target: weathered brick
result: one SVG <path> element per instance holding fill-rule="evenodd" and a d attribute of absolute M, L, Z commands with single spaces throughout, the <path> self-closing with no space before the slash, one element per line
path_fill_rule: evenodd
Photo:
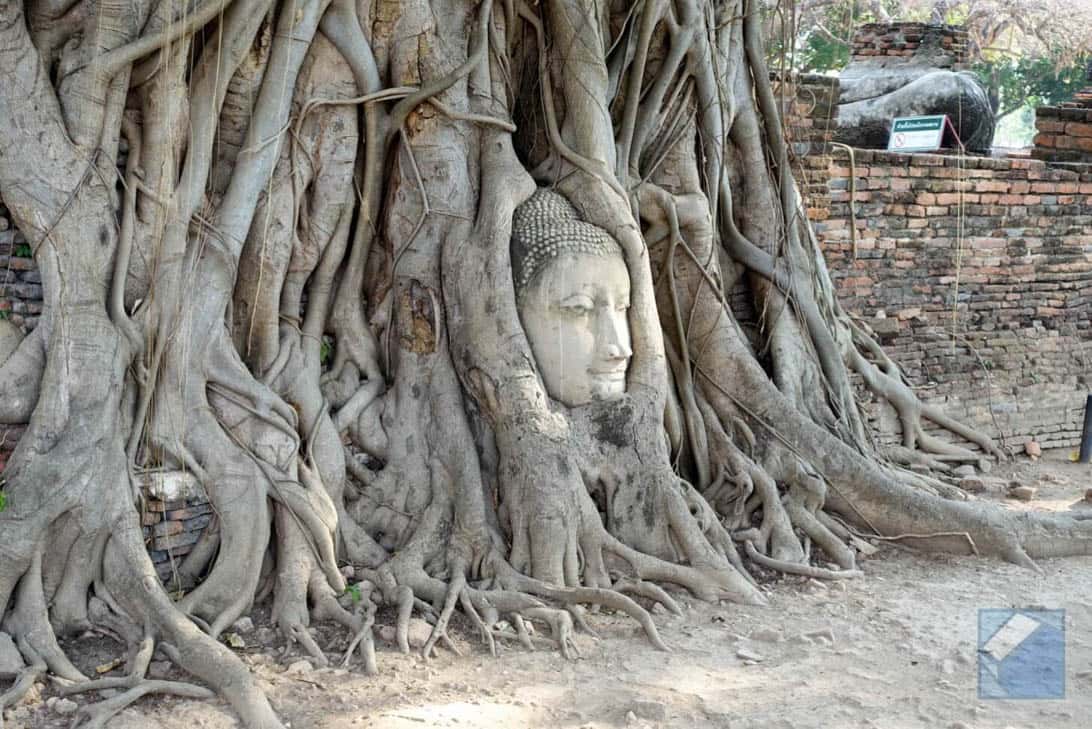
<path fill-rule="evenodd" d="M 862 226 L 854 260 L 847 239 L 848 205 L 831 203 L 830 216 L 817 231 L 844 307 L 867 320 L 885 309 L 882 341 L 913 383 L 934 382 L 924 396 L 958 417 L 991 433 L 999 422 L 1008 438 L 1056 439 L 1060 447 L 1072 445 L 1079 436 L 1083 397 L 1073 374 L 1072 357 L 1092 358 L 1092 323 L 1085 314 L 1092 303 L 1092 262 L 1084 256 L 1092 243 L 1092 169 L 1025 159 L 970 159 L 961 161 L 944 155 L 903 155 L 869 150 L 866 175 L 871 201 L 858 207 L 858 224 Z M 952 345 L 941 332 L 951 326 L 956 252 L 962 234 L 962 262 L 959 280 L 957 326 L 974 347 Z M 848 171 L 829 170 L 835 187 L 847 189 Z M 898 441 L 897 419 L 890 418 L 887 438 Z M 990 363 L 990 380 L 986 381 L 979 358 Z M 878 425 L 878 411 L 869 405 L 867 416 Z M 910 181 L 910 190 L 890 181 Z M 930 434 L 952 438 L 930 426 Z M 990 386 L 996 407 L 989 408 Z"/>
<path fill-rule="evenodd" d="M 1070 122 L 1065 124 L 1064 131 L 1065 134 L 1070 136 L 1085 137 L 1092 137 L 1092 123 Z"/>

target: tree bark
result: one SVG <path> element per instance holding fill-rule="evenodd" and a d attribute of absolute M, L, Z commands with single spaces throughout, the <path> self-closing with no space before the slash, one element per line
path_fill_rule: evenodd
<path fill-rule="evenodd" d="M 759 2 L 730 0 L 588 3 L 576 0 L 204 0 L 181 9 L 148 3 L 96 13 L 90 0 L 36 10 L 29 25 L 21 2 L 0 0 L 0 195 L 33 248 L 45 291 L 45 312 L 33 334 L 0 340 L 0 422 L 30 424 L 4 474 L 0 535 L 0 627 L 18 635 L 31 668 L 83 682 L 55 638 L 106 623 L 148 657 L 154 645 L 230 702 L 248 727 L 279 727 L 279 720 L 242 663 L 215 639 L 258 600 L 271 596 L 277 627 L 323 665 L 331 659 L 307 629 L 313 620 L 333 621 L 350 633 L 365 671 L 377 670 L 370 635 L 378 605 L 395 606 L 400 646 L 415 611 L 435 624 L 425 655 L 443 640 L 453 611 L 464 610 L 490 645 L 499 637 L 526 640 L 525 619 L 542 623 L 565 656 L 593 604 L 628 614 L 662 648 L 650 606 L 679 610 L 669 590 L 763 605 L 770 571 L 834 578 L 860 575 L 854 531 L 938 549 L 994 555 L 1031 565 L 1031 558 L 1090 552 L 1089 522 L 1024 515 L 948 498 L 956 490 L 939 479 L 899 470 L 874 448 L 852 396 L 851 373 L 900 409 L 907 458 L 927 449 L 974 458 L 921 435 L 922 416 L 989 451 L 993 443 L 916 400 L 883 350 L 842 312 L 794 187 L 764 61 Z M 552 399 L 521 322 L 510 248 L 515 210 L 543 186 L 565 197 L 577 218 L 614 238 L 628 273 L 632 355 L 621 395 L 572 407 Z M 184 471 L 198 481 L 216 511 L 216 521 L 179 570 L 184 595 L 169 596 L 157 581 L 139 529 L 146 472 Z M 725 297 L 737 280 L 752 294 L 763 328 L 753 337 L 741 330 Z M 144 681 L 145 662 L 135 660 L 128 690 L 206 696 L 199 686 Z M 87 718 L 105 722 L 118 702 L 86 708 Z"/>

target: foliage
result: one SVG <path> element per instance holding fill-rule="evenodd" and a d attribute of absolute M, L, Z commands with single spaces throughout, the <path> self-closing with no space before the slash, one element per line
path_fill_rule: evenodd
<path fill-rule="evenodd" d="M 811 32 L 803 41 L 802 46 L 798 51 L 797 60 L 800 68 L 807 71 L 816 72 L 836 71 L 848 64 L 850 57 L 850 49 L 849 45 L 830 36 L 817 32 Z"/>
<path fill-rule="evenodd" d="M 1072 98 L 1086 83 L 1087 55 L 1070 64 L 1059 68 L 1050 57 L 1005 57 L 976 64 L 974 70 L 987 84 L 993 96 L 999 100 L 998 116 L 1004 117 L 1022 108 L 1057 104 Z"/>
<path fill-rule="evenodd" d="M 1092 9 L 1087 2 L 1063 2 L 1059 0 L 909 0 L 902 2 L 855 0 L 781 0 L 770 13 L 767 22 L 771 53 L 778 57 L 789 46 L 795 52 L 794 67 L 800 70 L 820 72 L 840 69 L 849 59 L 849 45 L 856 27 L 867 22 L 940 22 L 966 26 L 971 36 L 970 54 L 973 61 L 983 63 L 1002 56 L 1029 61 L 1046 61 L 1060 68 L 1072 67 L 1089 54 L 1091 40 L 1086 30 Z M 786 36 L 794 36 L 794 43 L 785 43 Z"/>

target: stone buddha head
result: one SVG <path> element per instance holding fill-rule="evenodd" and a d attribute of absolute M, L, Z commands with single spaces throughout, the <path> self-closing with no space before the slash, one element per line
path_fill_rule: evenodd
<path fill-rule="evenodd" d="M 631 283 L 621 247 L 605 230 L 580 219 L 574 207 L 562 195 L 542 187 L 516 210 L 513 221 L 511 253 L 515 292 L 520 319 L 548 393 L 554 399 L 571 407 L 618 397 L 625 392 L 627 366 L 632 355 L 628 316 Z"/>

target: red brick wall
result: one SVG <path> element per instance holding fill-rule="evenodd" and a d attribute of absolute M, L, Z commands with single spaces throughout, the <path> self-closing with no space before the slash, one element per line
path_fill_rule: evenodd
<path fill-rule="evenodd" d="M 791 156 L 791 164 L 803 197 L 808 204 L 808 215 L 813 219 L 821 219 L 829 209 L 828 182 L 829 152 L 835 129 L 834 117 L 840 93 L 838 77 L 809 74 L 791 75 L 783 82 L 778 78 L 773 79 L 775 91 L 782 100 L 784 115 L 784 129 Z"/>
<path fill-rule="evenodd" d="M 1036 110 L 1036 125 L 1037 133 L 1034 139 L 1033 157 L 1044 160 L 1092 163 L 1092 104 L 1087 108 L 1079 106 L 1064 107 L 1042 107 Z"/>
<path fill-rule="evenodd" d="M 12 225 L 9 212 L 0 199 L 0 318 L 7 319 L 28 331 L 36 325 L 42 310 L 42 293 L 41 280 L 34 261 L 29 255 L 27 242 L 23 234 Z M 25 428 L 23 425 L 0 425 L 0 472 L 5 466 Z"/>
<path fill-rule="evenodd" d="M 910 58 L 924 49 L 935 49 L 943 51 L 950 56 L 953 67 L 962 67 L 967 63 L 969 36 L 965 28 L 914 22 L 885 24 L 875 23 L 860 25 L 853 38 L 851 51 L 854 61 L 883 58 Z"/>
<path fill-rule="evenodd" d="M 925 400 L 942 405 L 950 414 L 996 435 L 998 428 L 1012 445 L 1034 438 L 1048 446 L 1070 447 L 1077 443 L 1092 369 L 1092 165 L 1049 165 L 1043 161 L 900 154 L 864 150 L 856 152 L 856 198 L 857 254 L 854 258 L 850 235 L 848 156 L 836 150 L 830 171 L 830 217 L 815 224 L 843 305 L 875 328 L 888 352 L 898 361 Z M 891 410 L 874 405 L 870 412 L 879 426 L 891 435 L 898 430 Z M 953 338 L 953 298 L 957 304 Z"/>

